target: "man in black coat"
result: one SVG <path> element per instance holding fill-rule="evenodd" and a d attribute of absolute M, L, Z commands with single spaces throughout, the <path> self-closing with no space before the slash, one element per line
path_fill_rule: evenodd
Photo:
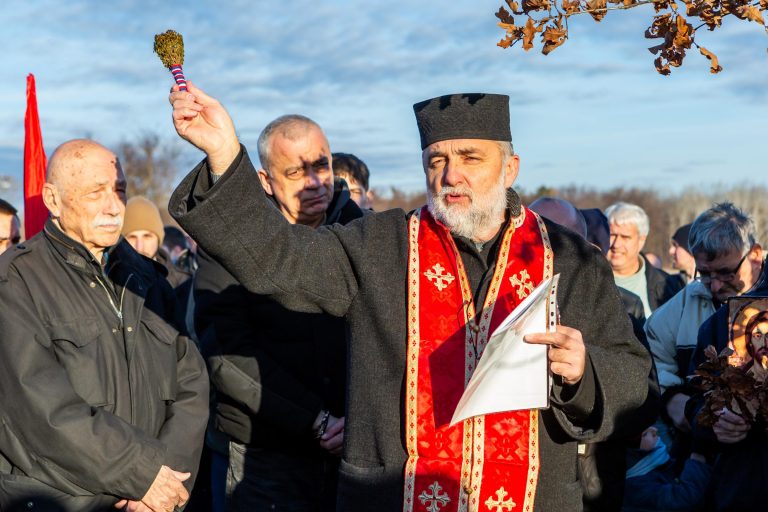
<path fill-rule="evenodd" d="M 290 311 L 268 297 L 250 293 L 229 272 L 202 250 L 195 282 L 196 324 L 217 394 L 215 426 L 230 437 L 227 511 L 271 510 L 318 511 L 335 510 L 338 464 L 343 440 L 346 346 L 344 319 L 325 314 L 312 314 Z M 363 215 L 342 180 L 334 182 L 331 153 L 325 136 L 317 124 L 302 115 L 281 116 L 267 125 L 259 139 L 261 167 L 258 172 L 265 190 L 288 222 L 316 228 L 322 225 L 345 224 Z"/>
<path fill-rule="evenodd" d="M 260 189 L 247 153 L 238 143 L 231 120 L 221 105 L 194 85 L 186 92 L 172 91 L 173 116 L 178 133 L 207 153 L 207 159 L 178 186 L 169 208 L 182 226 L 250 291 L 270 296 L 288 308 L 307 313 L 323 312 L 346 318 L 349 328 L 347 415 L 337 509 L 379 511 L 484 509 L 513 507 L 508 490 L 520 484 L 527 492 L 512 495 L 522 510 L 580 510 L 581 492 L 576 473 L 577 441 L 604 439 L 633 416 L 646 397 L 650 357 L 634 336 L 613 284 L 610 269 L 599 251 L 577 236 L 523 208 L 511 185 L 517 174 L 519 159 L 512 153 L 507 97 L 475 94 L 438 97 L 415 106 L 422 138 L 423 160 L 431 206 L 410 214 L 397 210 L 368 215 L 345 226 L 311 228 L 285 223 Z M 517 292 L 484 304 L 476 316 L 469 311 L 508 283 L 502 258 L 513 252 L 522 256 L 506 263 L 561 275 L 557 296 L 561 324 L 548 333 L 529 335 L 525 341 L 550 345 L 548 356 L 554 377 L 549 409 L 516 412 L 530 415 L 525 443 L 511 423 L 485 435 L 498 435 L 499 444 L 475 447 L 474 426 L 496 421 L 483 415 L 455 426 L 467 429 L 466 472 L 437 475 L 432 485 L 411 476 L 421 446 L 413 446 L 414 418 L 446 428 L 450 437 L 434 440 L 450 448 L 462 441 L 437 417 L 412 406 L 415 368 L 409 353 L 417 346 L 433 341 L 442 347 L 447 338 L 422 338 L 410 331 L 417 305 L 425 325 L 461 325 L 452 337 L 471 365 L 483 350 L 474 341 L 489 332 L 484 322 L 493 306 L 521 298 L 529 274 L 515 273 Z M 503 472 L 498 457 L 516 459 L 517 450 L 536 456 L 531 480 L 512 480 L 484 487 L 484 462 Z M 427 272 L 413 271 L 414 249 L 427 244 L 413 229 L 420 224 L 438 232 L 444 244 L 433 246 L 436 252 L 457 258 L 449 268 L 427 262 Z M 466 376 L 440 364 L 442 353 L 418 366 L 461 392 Z M 414 279 L 446 314 L 424 319 L 421 303 L 411 305 Z M 442 292 L 467 296 L 464 302 L 439 303 Z M 517 230 L 530 234 L 536 243 L 514 237 Z M 449 404 L 441 404 L 440 418 L 453 411 Z M 434 399 L 428 392 L 418 400 Z"/>
<path fill-rule="evenodd" d="M 125 207 L 125 179 L 115 154 L 93 141 L 77 140 L 65 143 L 52 154 L 42 198 L 51 215 L 42 232 L 0 256 L 0 488 L 0 511 L 37 510 L 55 512 L 109 511 L 119 508 L 131 511 L 170 511 L 186 502 L 197 470 L 208 413 L 208 377 L 198 350 L 171 325 L 175 302 L 161 266 L 137 254 L 120 235 Z"/>

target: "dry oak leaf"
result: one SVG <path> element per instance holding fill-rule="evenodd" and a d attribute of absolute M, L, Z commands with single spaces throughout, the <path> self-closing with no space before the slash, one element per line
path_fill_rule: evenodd
<path fill-rule="evenodd" d="M 507 5 L 509 6 L 510 10 L 516 14 L 523 14 L 523 13 L 520 9 L 518 2 L 516 1 L 507 0 Z"/>
<path fill-rule="evenodd" d="M 560 15 L 554 25 L 546 28 L 542 34 L 543 47 L 541 52 L 545 55 L 547 55 L 552 51 L 564 43 L 567 37 L 568 32 L 567 29 L 562 27 L 562 20 L 563 16 Z"/>
<path fill-rule="evenodd" d="M 570 15 L 580 11 L 581 5 L 579 0 L 562 0 L 562 4 L 561 4 L 563 11 Z"/>
<path fill-rule="evenodd" d="M 511 35 L 507 35 L 507 36 L 501 39 L 497 44 L 497 46 L 498 46 L 505 49 L 510 47 L 515 44 L 519 39 L 520 41 L 520 37 Z"/>
<path fill-rule="evenodd" d="M 653 7 L 657 13 L 661 11 L 670 9 L 677 10 L 677 4 L 672 0 L 653 0 Z"/>
<path fill-rule="evenodd" d="M 514 19 L 512 15 L 508 11 L 502 7 L 500 7 L 498 12 L 495 13 L 495 15 L 500 21 L 499 26 L 502 26 L 502 24 L 514 24 Z"/>
<path fill-rule="evenodd" d="M 533 11 L 540 11 L 549 10 L 551 6 L 549 0 L 523 0 L 522 4 L 522 8 L 523 12 L 527 14 Z"/>
<path fill-rule="evenodd" d="M 681 15 L 677 15 L 676 20 L 676 33 L 673 41 L 673 45 L 682 48 L 690 48 L 693 42 L 692 36 L 694 31 L 692 25 L 688 23 L 686 19 Z"/>
<path fill-rule="evenodd" d="M 698 16 L 708 27 L 711 32 L 722 24 L 722 18 L 725 14 L 721 11 L 715 11 L 710 3 L 705 3 L 693 4 L 697 7 L 686 14 Z"/>
<path fill-rule="evenodd" d="M 737 12 L 741 18 L 753 21 L 765 26 L 765 22 L 762 13 L 758 7 L 753 5 L 746 5 L 748 6 L 743 6 L 737 9 Z"/>
<path fill-rule="evenodd" d="M 600 22 L 604 18 L 607 13 L 606 7 L 607 5 L 607 0 L 590 0 L 587 2 L 588 12 L 592 17 L 595 21 Z"/>
<path fill-rule="evenodd" d="M 657 57 L 654 61 L 655 66 L 657 71 L 661 74 L 666 76 L 670 74 L 671 72 L 670 67 L 669 69 L 669 64 L 665 63 L 662 63 L 662 59 L 661 57 Z"/>
<path fill-rule="evenodd" d="M 717 56 L 705 48 L 703 47 L 699 47 L 700 53 L 712 62 L 711 63 L 710 71 L 712 74 L 716 74 L 722 71 L 722 67 L 719 65 Z"/>
<path fill-rule="evenodd" d="M 666 14 L 655 16 L 651 25 L 645 32 L 645 38 L 653 39 L 656 38 L 665 38 L 670 31 L 672 23 L 671 18 L 671 12 Z"/>
<path fill-rule="evenodd" d="M 532 18 L 528 18 L 526 24 L 523 28 L 523 49 L 527 51 L 533 47 L 533 41 L 536 33 L 541 32 L 542 30 L 541 26 L 535 26 Z"/>

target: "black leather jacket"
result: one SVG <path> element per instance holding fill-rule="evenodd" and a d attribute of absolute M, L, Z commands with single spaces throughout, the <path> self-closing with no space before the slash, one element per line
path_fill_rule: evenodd
<path fill-rule="evenodd" d="M 208 380 L 204 365 L 196 348 L 164 319 L 173 318 L 174 295 L 156 264 L 136 253 L 123 239 L 107 253 L 104 269 L 83 246 L 64 235 L 50 220 L 44 231 L 0 257 L 0 442 L 0 510 L 14 510 L 21 503 L 45 510 L 46 503 L 58 511 L 109 510 L 119 497 L 139 500 L 149 488 L 162 464 L 181 471 L 196 472 L 208 413 Z"/>

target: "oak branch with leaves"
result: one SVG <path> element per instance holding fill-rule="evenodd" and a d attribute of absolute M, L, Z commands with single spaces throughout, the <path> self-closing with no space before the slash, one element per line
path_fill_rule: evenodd
<path fill-rule="evenodd" d="M 534 40 L 539 33 L 545 56 L 568 40 L 568 19 L 575 15 L 588 14 L 597 22 L 601 21 L 610 10 L 624 10 L 650 4 L 654 7 L 656 13 L 651 24 L 644 33 L 647 39 L 662 39 L 661 43 L 648 49 L 657 56 L 654 62 L 658 73 L 669 76 L 672 67 L 681 66 L 687 50 L 694 46 L 709 60 L 711 73 L 719 73 L 722 69 L 715 54 L 695 42 L 696 31 L 704 27 L 711 31 L 721 26 L 723 17 L 730 16 L 762 25 L 768 34 L 763 14 L 768 10 L 768 0 L 680 0 L 685 7 L 685 13 L 681 12 L 677 3 L 672 0 L 522 0 L 522 2 L 506 0 L 509 10 L 502 5 L 495 16 L 500 20 L 498 24 L 507 34 L 498 43 L 498 47 L 509 48 L 521 41 L 523 49 L 527 51 L 534 47 Z M 516 24 L 515 15 L 523 15 L 527 18 L 522 26 Z M 695 28 L 691 21 L 699 23 Z"/>

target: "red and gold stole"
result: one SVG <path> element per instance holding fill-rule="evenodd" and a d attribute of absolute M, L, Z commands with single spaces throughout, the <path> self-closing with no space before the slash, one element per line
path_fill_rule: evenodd
<path fill-rule="evenodd" d="M 475 317 L 472 291 L 458 250 L 448 230 L 423 207 L 409 219 L 408 330 L 406 393 L 406 441 L 408 458 L 405 469 L 404 511 L 449 512 L 489 512 L 532 511 L 538 474 L 538 412 L 534 410 L 514 411 L 470 418 L 450 428 L 449 422 L 492 331 L 542 280 L 553 276 L 553 258 L 546 229 L 538 216 L 524 207 L 502 235 L 495 268 L 479 318 Z"/>

